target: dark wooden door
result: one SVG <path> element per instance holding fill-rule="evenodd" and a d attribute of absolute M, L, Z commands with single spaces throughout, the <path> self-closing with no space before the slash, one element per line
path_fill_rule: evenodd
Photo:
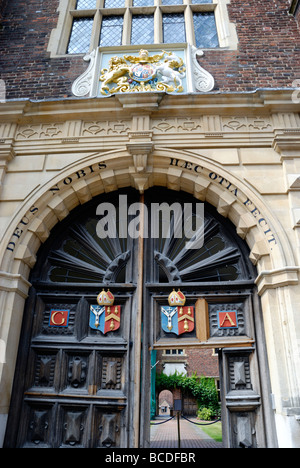
<path fill-rule="evenodd" d="M 179 221 L 184 229 L 185 218 L 178 220 L 170 209 L 170 229 L 165 236 L 163 226 L 153 232 L 153 215 L 158 219 L 152 205 L 166 202 L 169 208 L 176 202 L 185 212 L 188 203 L 197 203 L 190 195 L 154 187 L 141 197 L 136 190 L 129 190 L 100 196 L 76 210 L 54 228 L 49 239 L 40 250 L 37 263 L 31 275 L 32 286 L 25 310 L 16 372 L 5 442 L 5 447 L 148 447 L 150 434 L 151 351 L 168 342 L 168 346 L 182 348 L 187 337 L 164 333 L 161 325 L 160 306 L 166 304 L 172 288 L 181 288 L 191 305 L 198 298 L 206 298 L 209 311 L 209 331 L 213 347 L 236 346 L 244 340 L 250 343 L 250 349 L 227 354 L 228 365 L 222 364 L 224 415 L 228 414 L 227 433 L 235 433 L 231 426 L 244 428 L 231 416 L 239 407 L 240 388 L 236 389 L 233 371 L 245 375 L 245 402 L 241 416 L 243 423 L 247 410 L 247 431 L 255 433 L 251 425 L 260 410 L 260 395 L 252 392 L 252 382 L 246 379 L 250 360 L 259 389 L 260 381 L 257 357 L 252 346 L 257 321 L 262 344 L 264 340 L 254 287 L 255 271 L 248 259 L 249 252 L 231 224 L 206 204 L 205 209 L 203 244 L 196 249 L 186 249 L 187 236 L 175 236 Z M 118 319 L 118 326 L 105 330 L 91 326 L 91 307 L 97 304 L 97 296 L 103 288 L 112 292 L 115 297 L 114 305 L 120 306 L 121 315 Z M 217 315 L 220 310 L 235 310 L 239 325 L 236 329 L 219 329 Z M 191 342 L 197 342 L 195 330 L 187 336 Z M 236 406 L 233 410 L 232 395 L 237 391 Z M 260 356 L 260 364 L 265 360 L 263 351 Z M 258 403 L 253 405 L 253 394 Z M 195 215 L 194 205 L 190 217 Z M 138 237 L 142 231 L 145 238 Z"/>
<path fill-rule="evenodd" d="M 131 419 L 136 408 L 134 388 L 136 347 L 133 332 L 136 326 L 137 242 L 130 238 L 112 238 L 100 239 L 96 232 L 99 219 L 96 213 L 99 202 L 108 202 L 118 207 L 118 195 L 99 198 L 88 205 L 81 207 L 53 230 L 51 237 L 41 250 L 37 264 L 31 276 L 32 286 L 24 314 L 24 320 L 12 400 L 5 443 L 6 447 L 127 447 L 135 445 L 135 436 Z M 121 306 L 120 327 L 115 331 L 109 331 L 105 334 L 90 327 L 90 307 L 97 304 L 97 296 L 103 288 L 108 289 L 115 295 L 115 305 Z M 139 201 L 138 193 L 128 192 L 129 202 Z"/>

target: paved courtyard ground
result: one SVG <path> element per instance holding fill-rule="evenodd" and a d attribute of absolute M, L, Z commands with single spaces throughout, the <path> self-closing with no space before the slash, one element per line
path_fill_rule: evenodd
<path fill-rule="evenodd" d="M 181 449 L 192 448 L 222 448 L 222 443 L 216 442 L 201 430 L 201 427 L 191 423 L 181 418 L 180 421 Z M 178 440 L 177 419 L 175 418 L 165 423 L 158 425 L 151 425 L 151 448 L 178 448 Z M 151 422 L 157 423 L 163 421 L 163 418 L 159 417 Z"/>

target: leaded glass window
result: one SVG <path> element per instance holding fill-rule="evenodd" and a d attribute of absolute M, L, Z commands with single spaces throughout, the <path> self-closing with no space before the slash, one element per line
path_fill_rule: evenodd
<path fill-rule="evenodd" d="M 131 42 L 131 44 L 150 44 L 154 43 L 154 20 L 153 15 L 133 15 L 132 18 Z"/>
<path fill-rule="evenodd" d="M 78 10 L 82 10 L 95 9 L 96 7 L 96 0 L 78 0 L 77 2 L 76 9 Z"/>
<path fill-rule="evenodd" d="M 154 0 L 133 0 L 133 5 L 134 7 L 138 7 L 153 6 L 154 4 Z"/>
<path fill-rule="evenodd" d="M 162 5 L 172 5 L 183 4 L 183 0 L 162 0 Z"/>
<path fill-rule="evenodd" d="M 215 17 L 213 12 L 206 13 L 194 12 L 193 16 L 194 22 L 195 37 L 196 43 L 196 47 L 201 48 L 214 48 L 219 46 L 218 36 L 217 31 Z"/>
<path fill-rule="evenodd" d="M 120 8 L 124 7 L 125 3 L 125 0 L 105 0 L 104 7 L 105 8 Z"/>
<path fill-rule="evenodd" d="M 185 34 L 185 26 L 184 14 L 163 14 L 163 43 L 172 43 L 185 42 L 186 39 Z"/>
<path fill-rule="evenodd" d="M 219 41 L 217 27 L 221 20 L 216 21 L 215 17 L 220 9 L 216 8 L 218 3 L 225 0 L 96 0 L 79 0 L 72 2 L 74 10 L 69 11 L 73 18 L 72 25 L 67 34 L 70 41 L 66 39 L 63 46 L 69 54 L 84 54 L 98 47 L 106 47 L 126 45 L 159 44 L 167 44 L 188 42 L 200 48 L 214 48 L 219 47 Z"/>
<path fill-rule="evenodd" d="M 87 53 L 89 50 L 91 38 L 92 29 L 93 25 L 93 19 L 89 18 L 75 18 L 74 20 L 69 43 L 68 48 L 68 54 L 78 54 Z"/>
<path fill-rule="evenodd" d="M 100 36 L 100 47 L 111 46 L 120 46 L 122 43 L 123 18 L 124 16 L 107 16 L 103 17 Z"/>
<path fill-rule="evenodd" d="M 212 4 L 213 2 L 213 0 L 192 0 L 192 4 Z"/>

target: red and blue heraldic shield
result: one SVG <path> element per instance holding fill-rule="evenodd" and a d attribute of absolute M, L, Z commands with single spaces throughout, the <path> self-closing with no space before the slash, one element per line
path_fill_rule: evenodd
<path fill-rule="evenodd" d="M 161 319 L 162 329 L 167 333 L 174 333 L 178 335 L 191 332 L 194 330 L 195 321 L 194 316 L 194 307 L 188 306 L 181 307 L 179 306 L 161 306 Z"/>
<path fill-rule="evenodd" d="M 98 330 L 105 334 L 109 332 L 114 332 L 120 328 L 121 310 L 121 306 L 108 306 L 90 305 L 90 320 L 89 324 L 92 329 Z"/>

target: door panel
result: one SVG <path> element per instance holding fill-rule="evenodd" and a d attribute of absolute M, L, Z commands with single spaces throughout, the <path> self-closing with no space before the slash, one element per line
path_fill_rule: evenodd
<path fill-rule="evenodd" d="M 134 445 L 134 432 L 129 423 L 129 416 L 134 410 L 135 393 L 134 380 L 134 359 L 136 348 L 132 331 L 135 327 L 137 260 L 137 244 L 133 239 L 102 239 L 97 236 L 96 228 L 99 218 L 96 213 L 99 200 L 95 200 L 88 205 L 76 211 L 54 229 L 51 237 L 41 251 L 31 279 L 33 286 L 26 306 L 13 394 L 13 404 L 10 412 L 5 444 L 9 447 L 125 447 Z M 120 327 L 115 331 L 109 331 L 105 334 L 90 327 L 90 307 L 97 305 L 97 296 L 103 288 L 108 289 L 115 295 L 115 304 L 121 307 Z M 138 201 L 136 191 L 128 193 L 128 200 Z M 113 204 L 114 198 L 110 195 L 109 199 Z M 105 195 L 101 200 L 105 202 Z"/>

